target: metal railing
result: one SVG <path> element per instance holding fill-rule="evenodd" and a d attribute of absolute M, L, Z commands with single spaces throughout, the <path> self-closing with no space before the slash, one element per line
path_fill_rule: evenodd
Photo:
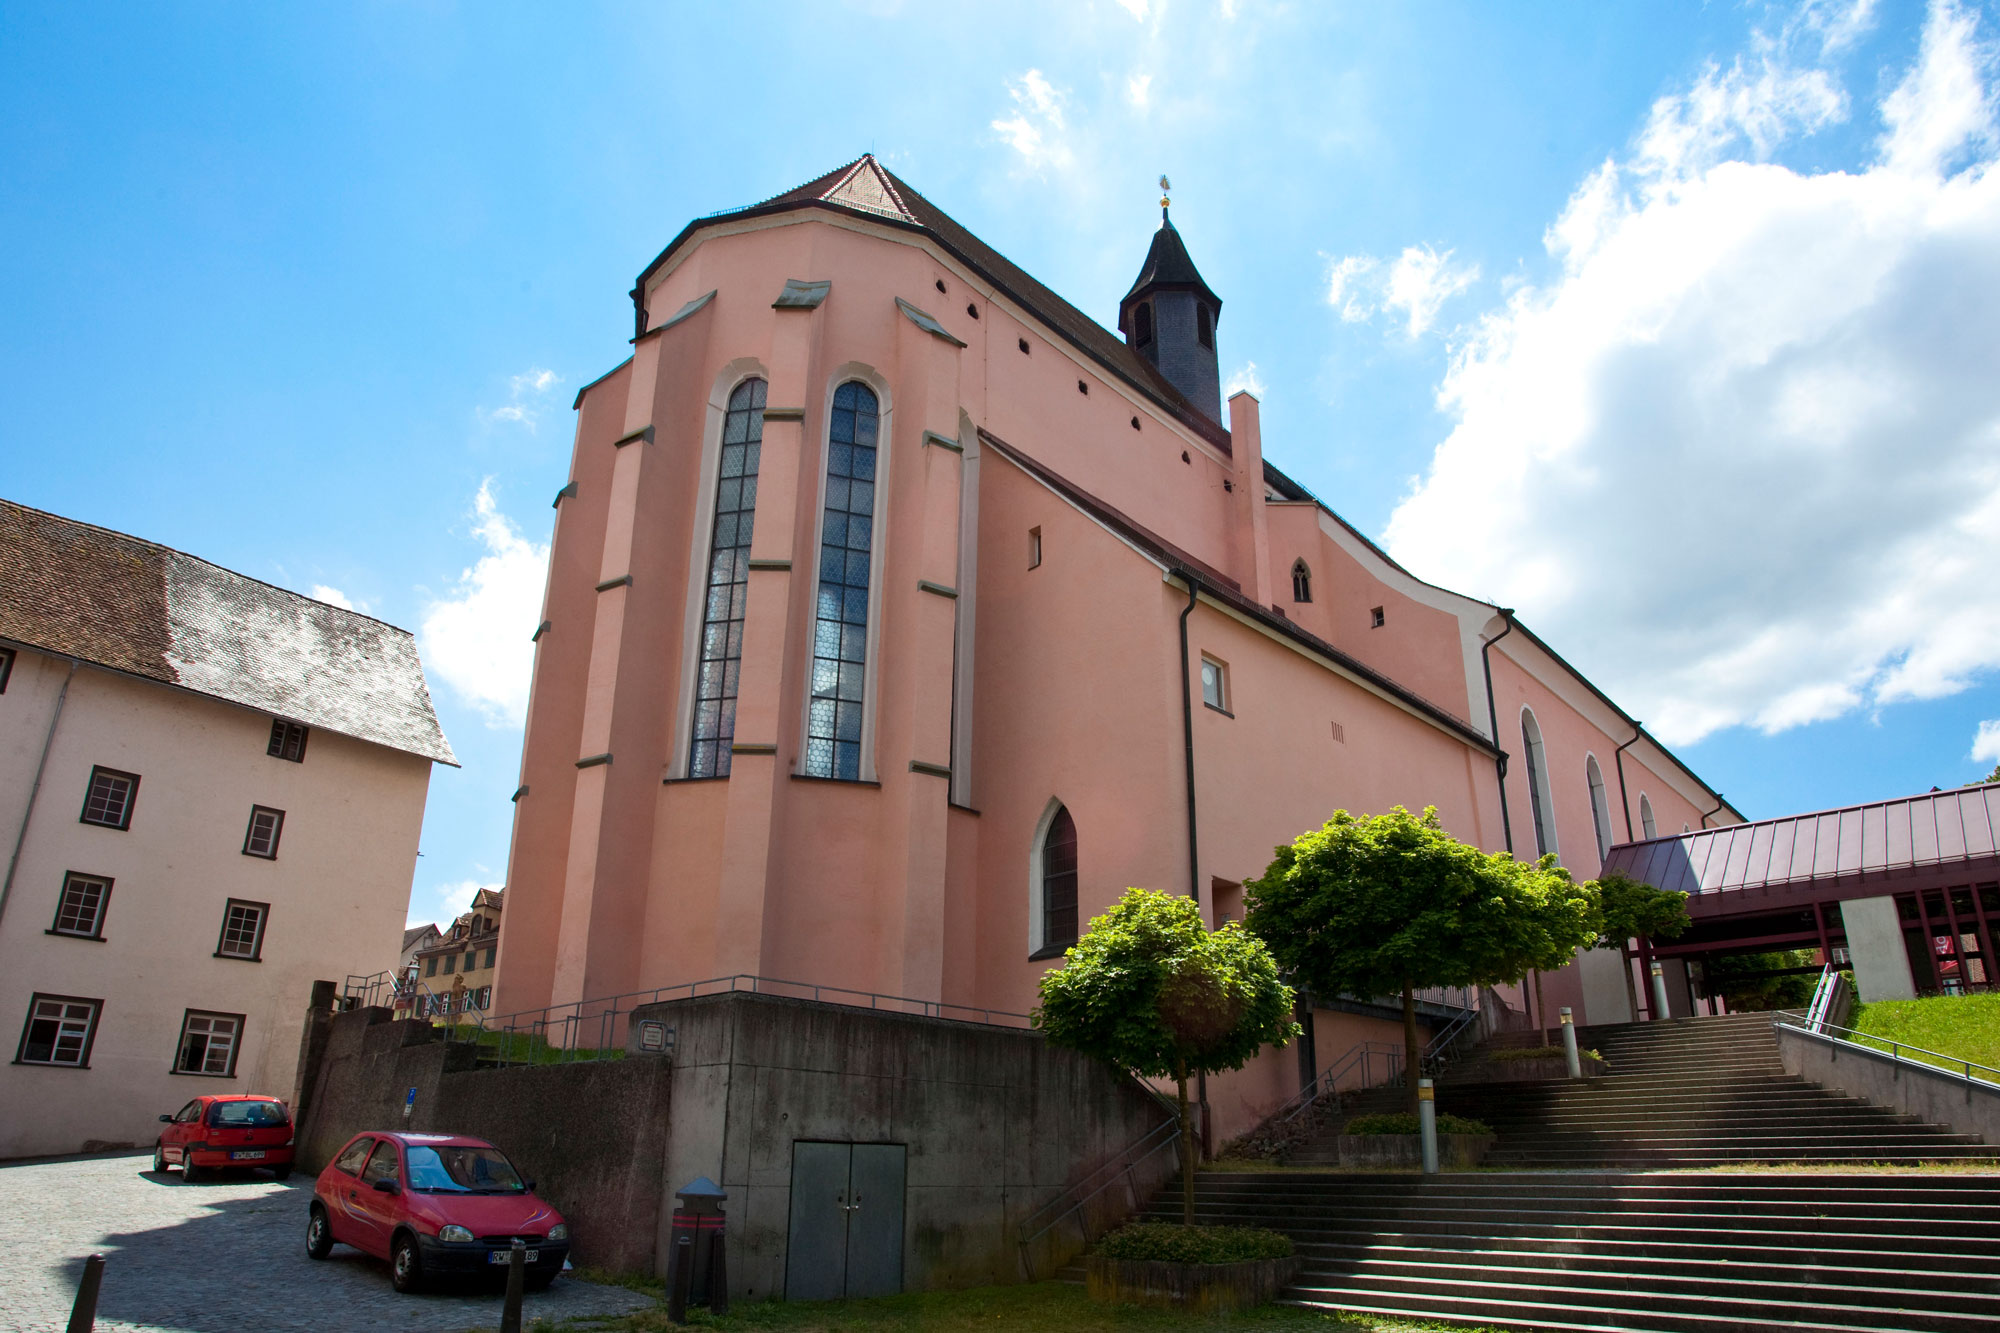
<path fill-rule="evenodd" d="M 1960 1077 L 1970 1086 L 1981 1086 L 2000 1093 L 2000 1070 L 1969 1060 L 1824 1022 L 1815 1027 L 1788 1014 L 1787 1019 L 1775 1021 L 1773 1027 L 1786 1028 L 1841 1045 L 1857 1048 L 1907 1066 L 1924 1068 L 1932 1072 Z"/>
<path fill-rule="evenodd" d="M 747 993 L 808 1000 L 845 1007 L 1022 1029 L 1032 1027 L 1026 1014 L 745 974 L 739 974 L 500 1015 L 471 1010 L 450 1016 L 458 1021 L 445 1026 L 446 1041 L 478 1045 L 482 1062 L 497 1064 L 541 1064 L 623 1058 L 629 1016 L 638 1007 L 667 1001 L 733 993 Z M 366 977 L 350 976 L 345 993 L 360 1003 L 379 1004 L 384 994 L 383 977 L 391 996 L 404 993 L 389 973 Z"/>
<path fill-rule="evenodd" d="M 1828 1021 L 1828 1017 L 1836 992 L 1835 987 L 1845 983 L 1832 966 L 1828 965 L 1823 970 L 1813 993 L 1804 1021 L 1809 1030 L 1818 1033 Z"/>
<path fill-rule="evenodd" d="M 1288 1126 L 1309 1110 L 1326 1094 L 1340 1092 L 1344 1081 L 1347 1088 L 1372 1088 L 1392 1083 L 1401 1078 L 1405 1067 L 1405 1048 L 1399 1044 L 1365 1041 L 1354 1046 L 1266 1118 L 1266 1124 Z"/>
<path fill-rule="evenodd" d="M 1475 1042 L 1479 1035 L 1476 1025 L 1479 1015 L 1477 1009 L 1464 1009 L 1444 1026 L 1436 1031 L 1420 1053 L 1420 1069 L 1423 1076 L 1435 1079 L 1440 1076 L 1445 1068 L 1457 1058 L 1460 1047 L 1469 1034 Z"/>
<path fill-rule="evenodd" d="M 1168 1102 L 1158 1091 L 1139 1079 L 1140 1084 L 1169 1112 L 1169 1118 L 1044 1204 L 1027 1214 L 1017 1229 L 1019 1253 L 1024 1280 L 1036 1281 L 1033 1251 L 1037 1244 L 1058 1226 L 1074 1218 L 1082 1246 L 1087 1247 L 1095 1240 L 1088 1205 L 1118 1184 L 1125 1185 L 1127 1207 L 1121 1217 L 1137 1211 L 1141 1201 L 1132 1173 L 1163 1151 L 1178 1146 L 1181 1140 L 1177 1105 Z"/>

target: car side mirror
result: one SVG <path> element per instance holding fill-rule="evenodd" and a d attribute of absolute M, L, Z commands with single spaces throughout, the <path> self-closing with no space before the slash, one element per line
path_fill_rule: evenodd
<path fill-rule="evenodd" d="M 170 1113 L 162 1113 L 158 1118 L 161 1123 L 172 1123 L 175 1117 Z"/>
<path fill-rule="evenodd" d="M 393 1195 L 401 1192 L 398 1183 L 392 1180 L 382 1179 L 374 1182 L 373 1187 L 377 1192 Z"/>

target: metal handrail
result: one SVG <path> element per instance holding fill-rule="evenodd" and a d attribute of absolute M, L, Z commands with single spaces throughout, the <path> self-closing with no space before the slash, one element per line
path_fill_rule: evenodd
<path fill-rule="evenodd" d="M 1133 1144 L 1027 1215 L 1017 1229 L 1019 1253 L 1024 1277 L 1031 1282 L 1036 1280 L 1031 1251 L 1034 1244 L 1065 1220 L 1075 1216 L 1084 1246 L 1092 1241 L 1088 1220 L 1083 1213 L 1084 1206 L 1122 1180 L 1136 1199 L 1131 1172 L 1166 1148 L 1177 1146 L 1181 1138 L 1177 1106 L 1172 1118 L 1154 1127 Z"/>
<path fill-rule="evenodd" d="M 1835 985 L 1838 975 L 1830 964 L 1823 968 L 1810 1002 L 1805 1021 L 1812 1031 L 1820 1032 L 1825 1024 L 1833 999 Z"/>
<path fill-rule="evenodd" d="M 1308 1110 L 1326 1093 L 1337 1092 L 1337 1085 L 1357 1064 L 1361 1066 L 1360 1082 L 1363 1087 L 1381 1086 L 1392 1082 L 1403 1075 L 1405 1048 L 1398 1044 L 1364 1041 L 1352 1046 L 1340 1060 L 1332 1064 L 1268 1117 L 1266 1123 L 1287 1126 Z M 1371 1082 L 1371 1067 L 1378 1057 L 1384 1063 L 1383 1078 Z"/>
<path fill-rule="evenodd" d="M 1424 1076 L 1436 1078 L 1453 1058 L 1453 1048 L 1472 1027 L 1478 1016 L 1477 1009 L 1466 1009 L 1433 1036 L 1420 1053 L 1420 1069 Z"/>
<path fill-rule="evenodd" d="M 1877 1055 L 1885 1056 L 1898 1063 L 1948 1075 L 1956 1073 L 1950 1066 L 1959 1066 L 1963 1072 L 1959 1075 L 1970 1085 L 1984 1085 L 2000 1092 L 2000 1070 L 1959 1057 L 1824 1022 L 1816 1028 L 1797 1021 L 1776 1021 L 1773 1026 L 1789 1028 Z M 1912 1059 L 1902 1055 L 1905 1051 L 1932 1058 L 1928 1060 Z M 1847 1037 L 1828 1037 L 1828 1032 L 1846 1033 Z M 1990 1077 L 1977 1077 L 1972 1073 L 1975 1069 Z M 1867 1043 L 1885 1044 L 1889 1049 L 1885 1050 Z M 1947 1065 L 1935 1064 L 1933 1060 L 1946 1061 Z"/>

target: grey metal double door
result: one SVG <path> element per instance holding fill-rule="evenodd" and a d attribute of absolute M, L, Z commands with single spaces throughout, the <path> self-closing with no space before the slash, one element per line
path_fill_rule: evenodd
<path fill-rule="evenodd" d="M 787 1299 L 807 1300 L 884 1295 L 901 1291 L 903 1278 L 905 1145 L 796 1141 L 792 1174 L 786 1289 Z"/>

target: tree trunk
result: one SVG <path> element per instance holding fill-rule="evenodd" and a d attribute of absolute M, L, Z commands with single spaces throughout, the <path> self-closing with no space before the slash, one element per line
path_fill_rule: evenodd
<path fill-rule="evenodd" d="M 1195 1221 L 1195 1143 L 1190 1124 L 1186 1066 L 1182 1064 L 1176 1069 L 1178 1114 L 1181 1143 L 1183 1190 L 1183 1224 L 1192 1227 Z"/>
<path fill-rule="evenodd" d="M 1418 1082 L 1421 1075 L 1421 1049 L 1419 1043 L 1413 985 L 1405 982 L 1402 995 L 1405 1037 L 1406 1076 L 1408 1096 L 1408 1108 L 1411 1114 L 1419 1113 L 1419 1091 Z"/>
<path fill-rule="evenodd" d="M 1549 1035 L 1545 1003 L 1543 998 L 1541 977 L 1539 969 L 1534 969 L 1534 982 L 1538 1028 L 1543 1038 L 1543 1045 L 1552 1044 L 1552 1039 Z"/>

